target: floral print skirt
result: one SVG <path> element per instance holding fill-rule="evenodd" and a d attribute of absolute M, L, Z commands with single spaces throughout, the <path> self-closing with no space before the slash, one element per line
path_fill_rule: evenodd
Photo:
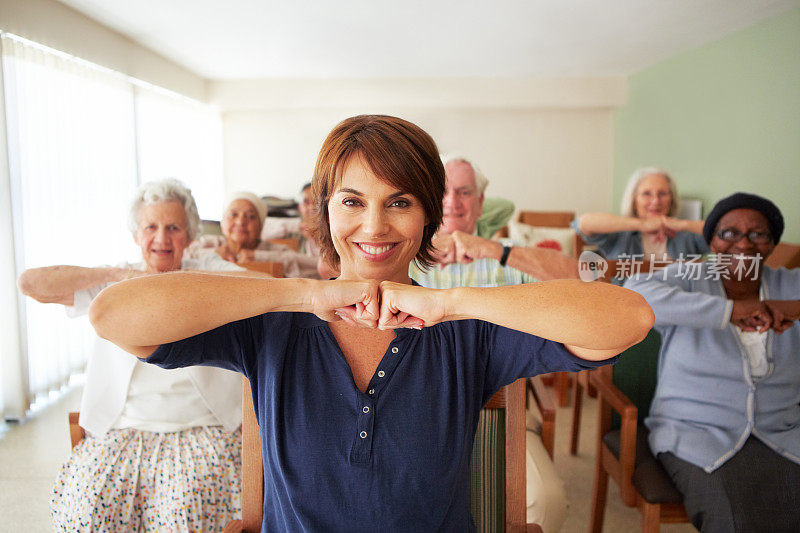
<path fill-rule="evenodd" d="M 50 503 L 55 531 L 99 531 L 196 532 L 221 531 L 229 521 L 239 519 L 241 514 L 241 429 L 231 434 L 219 426 L 193 428 L 179 432 L 159 433 L 130 429 L 112 430 L 102 437 L 87 436 L 76 446 L 57 477 Z"/>

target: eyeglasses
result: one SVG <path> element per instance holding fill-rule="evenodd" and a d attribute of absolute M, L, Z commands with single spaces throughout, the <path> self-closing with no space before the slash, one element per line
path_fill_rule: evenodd
<path fill-rule="evenodd" d="M 757 231 L 752 231 L 745 233 L 743 233 L 733 229 L 724 229 L 717 232 L 716 236 L 721 239 L 727 242 L 732 243 L 738 242 L 745 235 L 752 244 L 766 244 L 772 242 L 772 237 L 769 232 Z"/>
<path fill-rule="evenodd" d="M 670 192 L 666 191 L 659 191 L 655 194 L 649 191 L 638 192 L 637 196 L 648 199 L 655 197 L 660 200 L 668 198 L 672 196 Z"/>

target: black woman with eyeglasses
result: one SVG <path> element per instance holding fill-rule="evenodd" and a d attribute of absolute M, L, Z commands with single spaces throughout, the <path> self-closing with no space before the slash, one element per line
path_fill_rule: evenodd
<path fill-rule="evenodd" d="M 655 279 L 632 278 L 624 285 L 642 294 L 655 311 L 657 329 L 662 335 L 658 384 L 646 425 L 650 429 L 649 444 L 683 495 L 685 507 L 694 525 L 703 532 L 797 531 L 800 520 L 800 299 L 800 269 L 771 269 L 763 264 L 779 241 L 784 228 L 783 216 L 773 202 L 748 193 L 737 193 L 718 202 L 705 221 L 703 235 L 714 255 L 698 269 L 687 270 L 686 265 L 673 264 Z"/>

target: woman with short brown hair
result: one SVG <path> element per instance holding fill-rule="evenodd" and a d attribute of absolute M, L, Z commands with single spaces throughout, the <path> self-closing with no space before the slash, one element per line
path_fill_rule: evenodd
<path fill-rule="evenodd" d="M 565 280 L 496 288 L 429 289 L 413 285 L 408 275 L 410 261 L 429 262 L 430 240 L 441 219 L 444 173 L 434 141 L 417 126 L 396 117 L 362 116 L 345 120 L 330 133 L 320 152 L 314 186 L 320 199 L 320 238 L 329 262 L 340 266 L 337 280 L 265 279 L 185 273 L 131 281 L 105 291 L 92 306 L 92 321 L 100 334 L 149 362 L 168 368 L 205 364 L 237 370 L 249 378 L 260 427 L 264 468 L 264 530 L 367 531 L 474 531 L 469 509 L 469 464 L 479 410 L 496 391 L 519 378 L 545 372 L 594 368 L 643 338 L 652 325 L 652 312 L 637 294 L 612 285 Z M 156 311 L 142 302 L 158 302 Z"/>

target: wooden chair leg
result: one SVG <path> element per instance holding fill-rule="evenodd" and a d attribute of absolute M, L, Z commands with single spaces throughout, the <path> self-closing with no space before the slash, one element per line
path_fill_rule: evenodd
<path fill-rule="evenodd" d="M 598 449 L 598 456 L 596 460 L 595 476 L 592 499 L 590 521 L 590 533 L 601 533 L 603 525 L 607 494 L 608 474 L 603 467 L 601 456 Z"/>
<path fill-rule="evenodd" d="M 654 504 L 643 502 L 640 508 L 642 515 L 642 533 L 658 533 L 660 530 L 660 522 L 661 506 L 658 504 Z"/>
<path fill-rule="evenodd" d="M 568 403 L 569 396 L 570 376 L 568 372 L 559 372 L 555 374 L 555 384 L 557 396 L 557 402 L 560 407 L 565 407 Z"/>
<path fill-rule="evenodd" d="M 578 444 L 580 429 L 580 424 L 582 409 L 583 384 L 581 382 L 581 372 L 572 374 L 573 388 L 572 394 L 573 402 L 573 407 L 570 438 L 570 455 L 576 455 L 577 453 Z"/>

